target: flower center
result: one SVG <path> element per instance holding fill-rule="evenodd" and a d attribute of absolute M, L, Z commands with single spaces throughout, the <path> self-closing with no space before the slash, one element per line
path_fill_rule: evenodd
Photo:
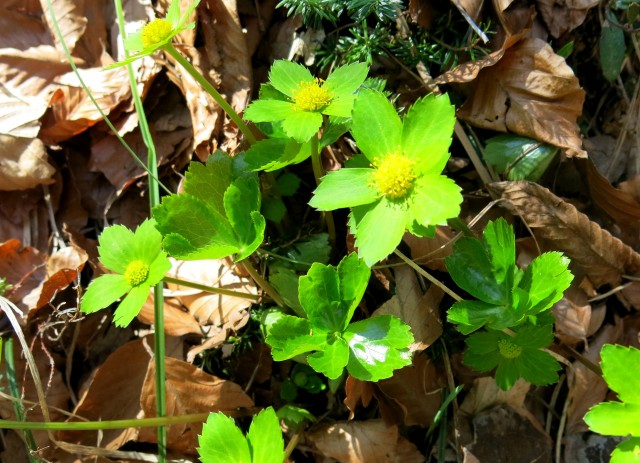
<path fill-rule="evenodd" d="M 141 37 L 144 48 L 154 46 L 169 38 L 173 31 L 173 27 L 171 23 L 165 19 L 155 19 L 155 20 L 145 25 L 141 32 Z"/>
<path fill-rule="evenodd" d="M 129 263 L 124 273 L 124 277 L 128 284 L 134 287 L 138 286 L 146 281 L 149 273 L 149 267 L 150 266 L 139 260 Z"/>
<path fill-rule="evenodd" d="M 295 109 L 310 112 L 315 112 L 324 109 L 331 102 L 332 96 L 330 92 L 322 86 L 322 80 L 317 78 L 310 82 L 301 82 L 298 87 L 293 93 L 293 100 Z"/>
<path fill-rule="evenodd" d="M 508 359 L 514 359 L 520 356 L 522 352 L 522 347 L 519 346 L 505 339 L 498 340 L 498 346 L 500 354 L 504 357 Z"/>
<path fill-rule="evenodd" d="M 416 177 L 413 168 L 414 162 L 405 156 L 398 154 L 391 154 L 380 163 L 374 162 L 374 164 L 377 168 L 374 177 L 375 181 L 375 185 L 380 193 L 384 196 L 391 199 L 400 199 L 406 196 L 411 188 Z"/>

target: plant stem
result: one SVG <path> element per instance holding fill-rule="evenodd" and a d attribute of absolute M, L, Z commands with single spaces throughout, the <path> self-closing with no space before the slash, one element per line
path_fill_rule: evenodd
<path fill-rule="evenodd" d="M 287 307 L 286 306 L 285 302 L 275 289 L 264 279 L 260 273 L 256 270 L 248 259 L 244 259 L 239 262 L 246 270 L 254 280 L 271 298 L 279 307 L 283 308 Z"/>
<path fill-rule="evenodd" d="M 325 173 L 322 165 L 321 154 L 319 148 L 319 143 L 318 136 L 314 135 L 311 139 L 311 152 L 312 166 L 315 179 L 316 185 L 320 185 L 321 180 Z M 332 211 L 325 211 L 321 213 L 326 224 L 331 246 L 335 245 L 336 239 L 335 223 L 333 219 Z"/>
<path fill-rule="evenodd" d="M 251 130 L 238 114 L 205 77 L 179 52 L 170 43 L 161 49 L 165 51 L 181 65 L 201 86 L 205 91 L 211 95 L 224 111 L 237 126 L 239 130 L 243 133 L 249 144 L 253 144 L 257 141 Z"/>
<path fill-rule="evenodd" d="M 244 292 L 230 290 L 222 288 L 210 286 L 166 276 L 163 279 L 165 282 L 188 287 L 211 293 L 225 295 L 250 300 L 254 302 L 259 302 L 260 297 L 256 295 Z"/>
<path fill-rule="evenodd" d="M 156 415 L 163 418 L 166 414 L 166 393 L 165 384 L 166 380 L 165 361 L 164 305 L 163 292 L 163 284 L 160 282 L 154 286 L 154 349 L 156 400 Z M 154 140 L 151 134 L 141 98 L 137 89 L 137 83 L 132 66 L 128 62 L 127 67 L 131 91 L 139 121 L 139 126 L 144 143 L 147 149 L 147 165 L 149 173 L 149 182 L 148 186 L 150 211 L 156 206 L 160 204 L 160 199 L 157 163 L 157 157 Z M 160 463 L 165 463 L 167 452 L 167 432 L 166 427 L 161 425 L 157 429 L 158 458 Z M 123 41 L 126 37 L 122 0 L 115 0 L 116 11 L 119 28 Z M 125 57 L 129 57 L 125 46 Z"/>
<path fill-rule="evenodd" d="M 17 398 L 21 397 L 17 381 L 14 361 L 13 338 L 9 337 L 5 342 L 4 350 L 7 378 L 9 391 L 13 397 Z M 32 452 L 36 452 L 37 448 L 32 432 L 28 429 L 24 429 L 23 436 L 27 449 L 27 453 L 30 463 L 35 463 L 38 461 L 33 457 Z M 22 402 L 17 401 L 12 403 L 16 417 L 19 422 L 25 422 L 24 410 Z"/>
<path fill-rule="evenodd" d="M 458 301 L 462 301 L 464 299 L 458 295 L 441 282 L 427 272 L 397 249 L 393 252 L 398 256 L 408 265 L 421 275 L 432 283 L 440 288 L 447 294 L 451 296 L 454 300 Z"/>

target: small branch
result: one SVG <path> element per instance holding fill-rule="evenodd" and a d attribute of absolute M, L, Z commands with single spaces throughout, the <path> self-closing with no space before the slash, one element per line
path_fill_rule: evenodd
<path fill-rule="evenodd" d="M 279 307 L 283 308 L 287 307 L 286 306 L 285 302 L 272 285 L 270 285 L 254 267 L 248 259 L 244 259 L 238 263 L 242 265 L 254 280 L 271 298 Z"/>
<path fill-rule="evenodd" d="M 225 289 L 201 284 L 165 276 L 163 279 L 165 282 L 187 287 L 196 289 L 207 292 L 245 299 L 249 300 L 256 303 L 260 300 L 260 296 L 249 293 Z"/>
<path fill-rule="evenodd" d="M 433 284 L 437 286 L 454 299 L 458 302 L 464 299 L 458 295 L 441 282 L 431 275 L 397 249 L 393 252 L 398 256 L 408 265 L 421 275 L 431 282 Z"/>

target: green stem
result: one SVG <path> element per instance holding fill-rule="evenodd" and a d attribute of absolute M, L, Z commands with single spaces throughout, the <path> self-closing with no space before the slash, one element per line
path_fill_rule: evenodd
<path fill-rule="evenodd" d="M 154 286 L 154 345 L 155 353 L 154 358 L 155 368 L 156 402 L 156 413 L 158 417 L 166 417 L 166 392 L 165 385 L 166 381 L 165 360 L 164 311 L 163 284 L 159 283 Z M 148 188 L 149 193 L 150 211 L 160 203 L 160 199 L 157 163 L 157 155 L 153 138 L 151 134 L 141 98 L 137 89 L 137 83 L 132 66 L 128 62 L 127 67 L 131 91 L 139 121 L 139 126 L 143 140 L 147 149 L 147 166 L 150 174 Z M 158 426 L 157 431 L 158 457 L 160 463 L 166 463 L 167 447 L 167 431 L 165 426 Z M 122 0 L 114 0 L 120 33 L 125 40 L 126 36 Z M 128 52 L 125 46 L 125 57 L 128 58 Z"/>
<path fill-rule="evenodd" d="M 9 391 L 13 397 L 17 398 L 21 397 L 17 381 L 14 361 L 13 338 L 9 337 L 6 341 L 4 350 L 6 369 Z M 28 429 L 24 429 L 23 435 L 27 451 L 28 458 L 31 463 L 37 463 L 37 460 L 32 456 L 32 452 L 36 452 L 37 448 L 32 432 Z M 25 419 L 23 406 L 21 402 L 15 401 L 13 404 L 14 411 L 18 422 L 25 423 Z"/>
<path fill-rule="evenodd" d="M 196 289 L 207 292 L 235 297 L 249 300 L 253 302 L 258 302 L 261 298 L 256 295 L 244 292 L 230 290 L 201 284 L 165 276 L 163 279 L 165 282 Z"/>
<path fill-rule="evenodd" d="M 464 299 L 458 295 L 441 282 L 431 275 L 410 259 L 397 249 L 393 252 L 399 257 L 408 265 L 421 275 L 432 283 L 440 288 L 447 294 L 451 296 L 454 300 L 458 301 L 462 301 Z"/>
<path fill-rule="evenodd" d="M 237 126 L 251 145 L 256 142 L 255 137 L 251 130 L 238 114 L 205 77 L 179 52 L 171 44 L 167 44 L 163 49 L 181 65 L 201 86 L 205 91 L 211 95 L 214 99 Z"/>
<path fill-rule="evenodd" d="M 318 135 L 314 135 L 311 139 L 311 152 L 312 166 L 315 179 L 316 185 L 320 185 L 321 180 L 325 173 L 322 165 L 321 154 L 319 147 Z M 329 236 L 330 244 L 334 247 L 336 240 L 336 236 L 335 223 L 331 211 L 325 211 L 321 213 L 326 225 Z"/>
<path fill-rule="evenodd" d="M 271 298 L 279 307 L 283 308 L 287 307 L 286 306 L 285 302 L 275 289 L 264 279 L 260 273 L 256 270 L 248 259 L 244 259 L 239 262 L 246 270 L 254 280 Z"/>

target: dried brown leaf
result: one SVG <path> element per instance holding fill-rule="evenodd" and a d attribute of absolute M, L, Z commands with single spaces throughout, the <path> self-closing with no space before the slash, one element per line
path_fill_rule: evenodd
<path fill-rule="evenodd" d="M 74 282 L 83 268 L 88 259 L 88 254 L 83 250 L 73 245 L 60 249 L 49 257 L 46 264 L 47 278 L 43 283 L 36 307 L 39 308 L 47 304 L 54 298 L 56 293 L 64 289 Z"/>
<path fill-rule="evenodd" d="M 49 233 L 48 212 L 44 199 L 43 190 L 40 186 L 29 190 L 0 191 L 0 242 L 7 241 L 20 237 L 24 243 L 30 245 L 44 252 L 48 251 L 49 243 Z M 20 204 L 19 208 L 14 206 Z"/>
<path fill-rule="evenodd" d="M 343 402 L 350 412 L 349 420 L 353 420 L 356 409 L 361 402 L 363 407 L 368 407 L 373 397 L 374 392 L 372 383 L 359 380 L 349 375 L 345 384 L 345 398 Z"/>
<path fill-rule="evenodd" d="M 442 389 L 446 383 L 427 355 L 414 355 L 413 364 L 396 371 L 391 378 L 380 381 L 375 384 L 376 396 L 380 399 L 379 395 L 383 395 L 387 403 L 398 410 L 401 422 L 408 426 L 419 425 L 423 427 L 430 426 L 442 402 Z"/>
<path fill-rule="evenodd" d="M 26 315 L 30 306 L 30 301 L 34 299 L 34 294 L 39 293 L 39 287 L 46 274 L 44 266 L 44 260 L 40 253 L 34 248 L 30 247 L 23 247 L 20 241 L 16 240 L 10 240 L 0 244 L 0 273 L 13 287 L 3 295 L 18 306 L 23 312 Z"/>
<path fill-rule="evenodd" d="M 50 184 L 54 182 L 52 177 L 55 171 L 54 167 L 47 162 L 47 154 L 45 146 L 38 138 L 21 138 L 0 134 L 0 190 L 26 190 L 42 184 Z"/>
<path fill-rule="evenodd" d="M 402 240 L 411 248 L 411 256 L 413 260 L 433 270 L 446 271 L 444 259 L 451 254 L 452 250 L 451 242 L 455 235 L 449 227 L 437 226 L 434 237 L 428 237 L 420 238 L 410 233 L 406 233 Z"/>
<path fill-rule="evenodd" d="M 254 404 L 250 397 L 245 394 L 240 386 L 230 381 L 224 380 L 209 374 L 190 364 L 173 358 L 167 358 L 165 362 L 166 372 L 167 416 L 177 416 L 189 414 L 225 411 L 234 411 L 239 408 L 252 407 Z M 196 454 L 197 436 L 202 432 L 202 423 L 191 423 L 168 426 L 167 431 L 167 447 L 173 450 L 191 454 Z M 155 362 L 149 365 L 140 398 L 140 405 L 147 417 L 156 416 Z M 140 432 L 140 441 L 156 442 L 156 429 L 146 428 Z"/>
<path fill-rule="evenodd" d="M 530 38 L 520 41 L 505 51 L 501 59 L 495 65 L 481 69 L 472 83 L 470 96 L 458 113 L 459 117 L 476 126 L 501 132 L 511 132 L 539 140 L 565 149 L 570 156 L 586 156 L 581 147 L 582 143 L 576 121 L 582 111 L 585 93 L 580 87 L 578 79 L 562 57 L 558 56 L 546 42 L 540 39 Z"/>
<path fill-rule="evenodd" d="M 588 10 L 599 4 L 598 0 L 573 0 L 569 1 L 559 0 L 537 0 L 537 8 L 541 15 L 552 36 L 557 38 L 581 25 L 584 21 L 587 15 Z"/>
<path fill-rule="evenodd" d="M 396 316 L 410 326 L 416 342 L 411 347 L 412 351 L 425 349 L 438 339 L 442 333 L 442 322 L 438 314 L 438 305 L 442 298 L 443 292 L 433 284 L 424 295 L 414 271 L 408 266 L 396 267 L 395 273 L 396 281 L 396 294 L 373 313 L 373 316 L 386 314 Z"/>
<path fill-rule="evenodd" d="M 62 39 L 72 55 L 79 38 L 83 35 L 86 29 L 88 21 L 84 14 L 84 6 L 85 0 L 57 0 L 50 5 L 46 0 L 41 0 L 41 6 L 44 13 L 44 17 L 50 31 L 52 31 L 52 37 L 58 49 L 63 54 L 64 50 L 61 44 Z M 53 20 L 54 16 L 57 22 L 61 37 L 56 32 L 57 30 Z M 53 16 L 50 14 L 53 9 Z"/>
<path fill-rule="evenodd" d="M 622 274 L 634 274 L 640 270 L 640 255 L 581 213 L 572 205 L 556 196 L 547 189 L 533 182 L 520 181 L 516 182 L 499 182 L 491 184 L 489 188 L 504 200 L 500 203 L 514 214 L 521 216 L 528 226 L 536 232 L 537 236 L 552 242 L 555 248 L 562 251 L 587 274 L 596 287 L 606 284 L 615 285 L 619 283 Z"/>
<path fill-rule="evenodd" d="M 306 435 L 307 440 L 314 444 L 323 455 L 333 458 L 342 463 L 424 463 L 424 457 L 415 446 L 399 435 L 397 426 L 388 426 L 381 420 L 368 420 L 356 422 L 339 422 L 330 426 L 325 426 L 314 432 Z"/>
<path fill-rule="evenodd" d="M 498 405 L 505 404 L 520 412 L 526 410 L 524 402 L 531 385 L 523 379 L 519 379 L 510 390 L 504 391 L 498 387 L 494 379 L 490 377 L 475 378 L 473 386 L 460 406 L 460 411 L 468 415 L 473 416 Z"/>

